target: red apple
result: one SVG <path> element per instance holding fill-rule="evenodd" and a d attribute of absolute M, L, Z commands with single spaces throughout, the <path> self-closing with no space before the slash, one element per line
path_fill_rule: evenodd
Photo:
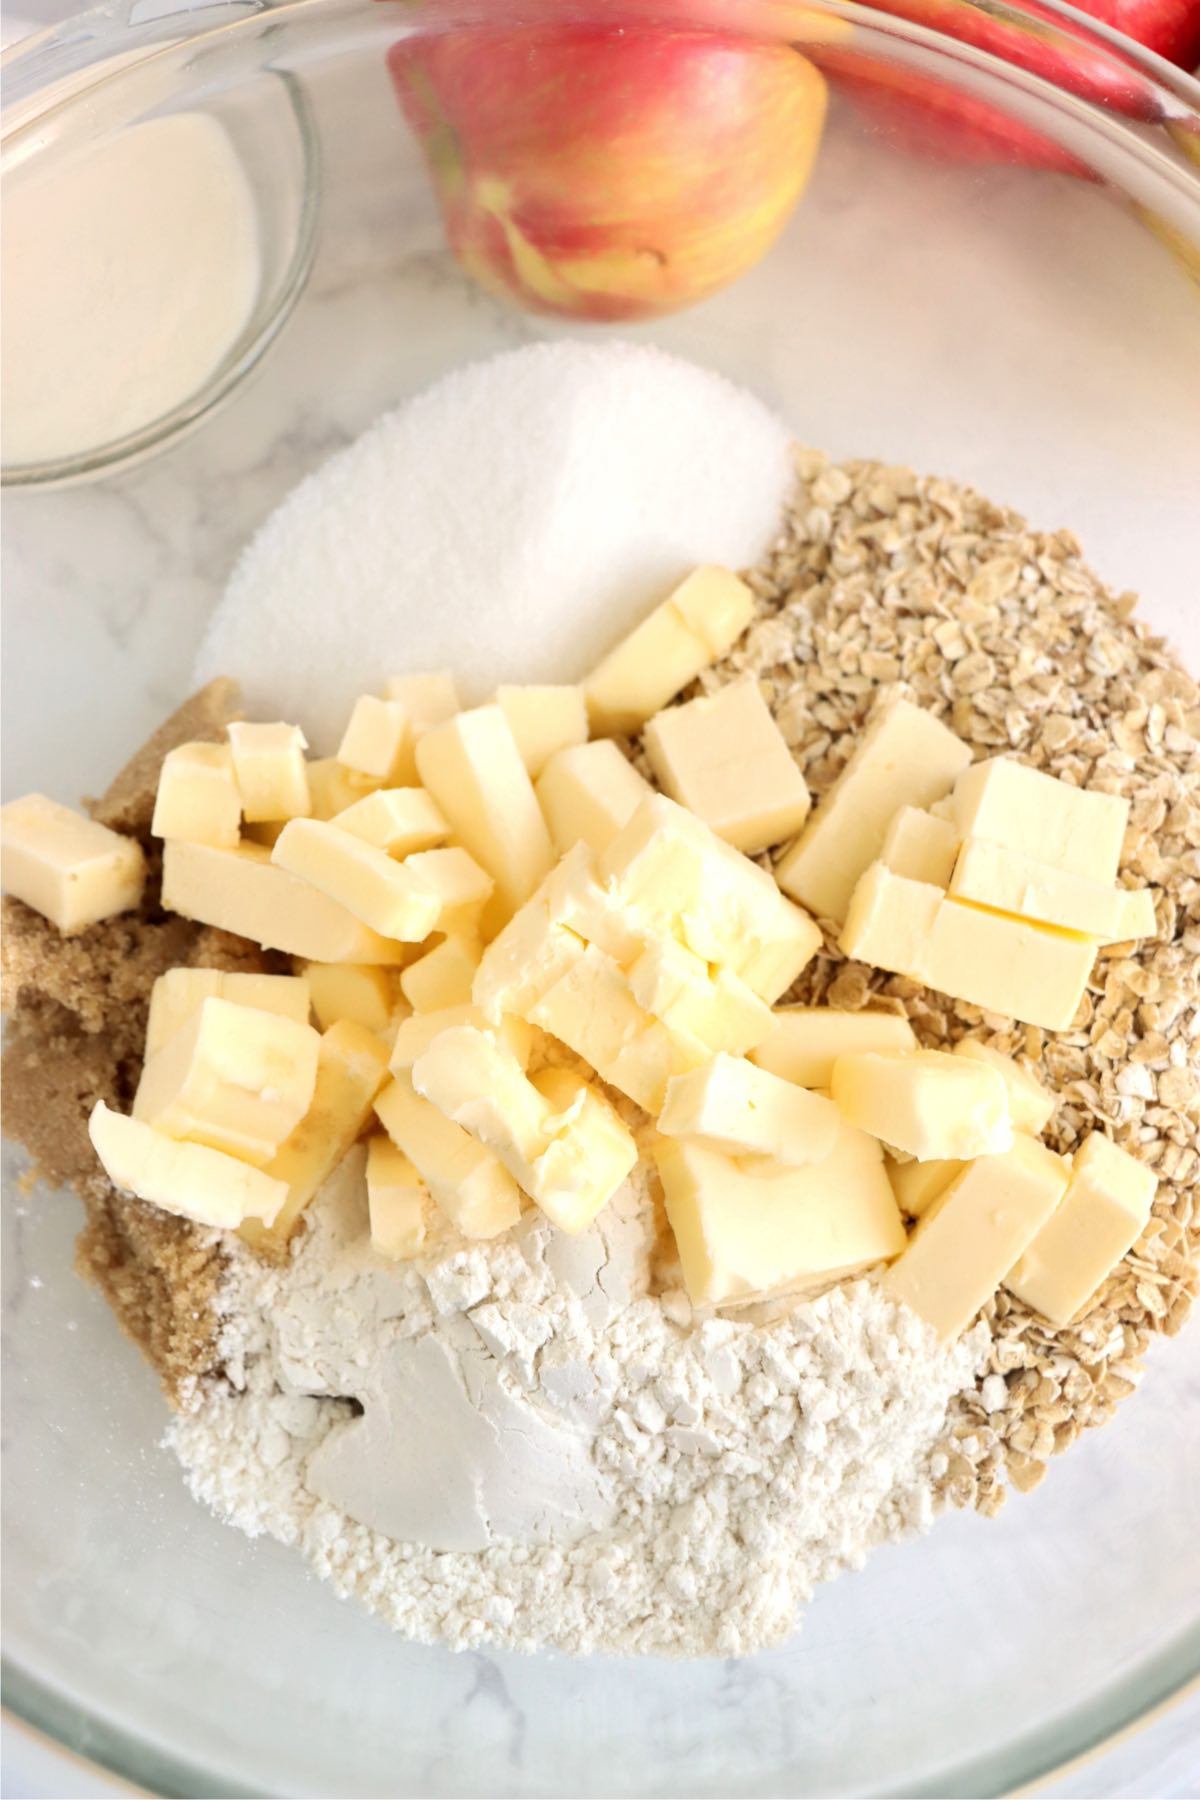
<path fill-rule="evenodd" d="M 484 285 L 530 309 L 591 320 L 629 320 L 669 312 L 713 293 L 754 265 L 779 234 L 806 184 L 822 131 L 826 83 L 812 64 L 787 45 L 693 31 L 553 25 L 470 29 L 402 40 L 389 51 L 389 67 L 405 113 L 420 140 L 437 185 L 450 245 L 459 262 Z"/>

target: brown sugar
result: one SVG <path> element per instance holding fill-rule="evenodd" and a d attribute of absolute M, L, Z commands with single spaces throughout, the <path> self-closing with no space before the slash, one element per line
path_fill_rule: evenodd
<path fill-rule="evenodd" d="M 186 742 L 209 742 L 222 740 L 227 723 L 242 718 L 240 688 L 233 679 L 218 677 L 192 695 L 158 728 L 125 765 L 100 798 L 84 802 L 93 819 L 126 835 L 144 838 L 149 834 L 161 765 L 168 752 Z"/>

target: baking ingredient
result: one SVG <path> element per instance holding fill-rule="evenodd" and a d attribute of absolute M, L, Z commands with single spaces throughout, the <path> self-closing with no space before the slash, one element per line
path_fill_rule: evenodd
<path fill-rule="evenodd" d="M 717 291 L 755 264 L 779 234 L 805 186 L 822 133 L 825 82 L 791 47 L 727 33 L 556 22 L 551 25 L 462 29 L 449 36 L 418 34 L 395 43 L 387 58 L 402 109 L 426 152 L 452 252 L 463 267 L 487 288 L 536 311 L 587 319 L 634 319 L 668 312 Z"/>
<path fill-rule="evenodd" d="M 545 1067 L 533 1076 L 533 1085 L 553 1109 L 552 1134 L 538 1161 L 532 1193 L 544 1215 L 560 1230 L 574 1235 L 586 1229 L 615 1195 L 638 1161 L 638 1146 L 628 1127 L 600 1092 L 577 1073 L 560 1067 Z"/>
<path fill-rule="evenodd" d="M 1006 1152 L 978 1157 L 931 1203 L 903 1252 L 884 1277 L 885 1292 L 909 1305 L 945 1339 L 960 1333 L 994 1292 L 1055 1211 L 1066 1190 L 1071 1168 L 1065 1160 L 1032 1138 L 1018 1132 Z"/>
<path fill-rule="evenodd" d="M 909 879 L 930 884 L 944 889 L 949 887 L 960 842 L 959 833 L 952 821 L 913 806 L 903 806 L 896 812 L 886 832 L 879 859 L 888 869 Z"/>
<path fill-rule="evenodd" d="M 795 835 L 806 819 L 811 804 L 805 783 L 763 699 L 757 683 L 745 677 L 706 695 L 662 712 L 648 722 L 643 739 L 645 753 L 661 789 L 708 824 L 718 837 L 750 855 Z"/>
<path fill-rule="evenodd" d="M 552 757 L 570 748 L 585 745 L 588 734 L 587 711 L 582 688 L 569 684 L 544 684 L 540 685 L 501 685 L 496 692 L 496 701 L 502 708 L 531 779 L 536 780 Z"/>
<path fill-rule="evenodd" d="M 771 1030 L 749 1053 L 752 1061 L 781 1077 L 805 1088 L 828 1088 L 835 1060 L 840 1056 L 854 1052 L 901 1053 L 917 1049 L 917 1039 L 906 1017 L 900 1014 L 869 1011 L 846 1012 L 831 1006 L 785 1006 L 774 1009 Z"/>
<path fill-rule="evenodd" d="M 232 851 L 173 839 L 163 846 L 162 904 L 165 909 L 302 959 L 325 962 L 396 964 L 404 959 L 404 946 L 380 936 L 334 900 L 272 861 L 271 853 L 260 845 L 244 843 Z"/>
<path fill-rule="evenodd" d="M 943 1051 L 919 1050 L 910 1053 L 858 1052 L 839 1055 L 833 1066 L 830 1091 L 836 1107 L 850 1123 L 918 1159 L 965 1159 L 1006 1151 L 1013 1143 L 1006 1085 L 998 1072 L 985 1063 L 952 1056 Z"/>
<path fill-rule="evenodd" d="M 250 1216 L 273 1219 L 287 1195 L 284 1183 L 232 1156 L 206 1146 L 175 1140 L 155 1130 L 148 1123 L 114 1112 L 102 1101 L 97 1102 L 90 1116 L 88 1127 L 92 1145 L 106 1174 L 117 1189 L 184 1218 L 219 1228 L 235 1228 Z"/>
<path fill-rule="evenodd" d="M 360 798 L 332 817 L 336 825 L 393 856 L 403 858 L 441 843 L 450 836 L 450 824 L 427 793 L 415 786 L 377 790 Z"/>
<path fill-rule="evenodd" d="M 606 1081 L 653 1115 L 660 1111 L 670 1077 L 707 1060 L 706 1046 L 669 1031 L 636 1004 L 620 965 L 594 944 L 582 945 L 568 968 L 527 1010 L 524 1016 L 582 1057 Z"/>
<path fill-rule="evenodd" d="M 366 1178 L 371 1244 L 379 1254 L 393 1260 L 407 1259 L 418 1255 L 425 1243 L 429 1224 L 430 1201 L 424 1185 L 414 1165 L 386 1136 L 372 1136 L 367 1143 Z"/>
<path fill-rule="evenodd" d="M 598 735 L 617 735 L 635 731 L 688 684 L 729 650 L 754 616 L 753 592 L 728 569 L 711 565 L 697 568 L 628 633 L 593 669 L 583 683 L 591 726 Z"/>
<path fill-rule="evenodd" d="M 535 790 L 557 854 L 563 856 L 580 841 L 597 853 L 605 849 L 622 825 L 626 823 L 651 787 L 614 742 L 599 739 L 562 750 L 550 757 L 536 783 Z"/>
<path fill-rule="evenodd" d="M 145 1060 L 149 1060 L 192 1018 L 206 998 L 217 997 L 244 1007 L 253 1007 L 283 1016 L 301 1025 L 308 1025 L 311 997 L 309 980 L 305 977 L 248 973 L 211 968 L 175 967 L 157 978 L 151 990 L 144 1048 Z"/>
<path fill-rule="evenodd" d="M 979 762 L 957 779 L 953 794 L 954 819 L 963 839 L 978 838 L 1009 849 L 1033 860 L 1094 883 L 1109 884 L 1116 879 L 1130 804 L 1118 795 L 1080 789 L 1005 756 Z"/>
<path fill-rule="evenodd" d="M 323 820 L 339 817 L 363 799 L 372 784 L 364 778 L 355 778 L 352 773 L 333 757 L 309 760 L 306 767 L 310 798 L 311 816 Z"/>
<path fill-rule="evenodd" d="M 1117 941 L 1124 941 L 1157 936 L 1158 928 L 1153 891 L 1148 888 L 1120 890 L 1120 918 Z"/>
<path fill-rule="evenodd" d="M 980 838 L 968 837 L 959 851 L 949 887 L 954 898 L 982 905 L 1040 923 L 1108 941 L 1119 940 L 1126 915 L 1122 889 L 1068 873 L 1052 865 L 1039 862 L 1020 851 Z"/>
<path fill-rule="evenodd" d="M 5 890 L 53 922 L 63 934 L 75 933 L 94 923 L 138 907 L 145 883 L 145 857 L 137 843 L 38 794 L 30 794 L 0 806 L 0 882 Z"/>
<path fill-rule="evenodd" d="M 169 752 L 162 765 L 151 829 L 154 836 L 166 838 L 175 837 L 232 848 L 239 842 L 242 802 L 228 744 L 188 743 Z"/>
<path fill-rule="evenodd" d="M 381 936 L 407 943 L 418 943 L 437 927 L 443 902 L 435 888 L 413 871 L 408 861 L 398 861 L 361 838 L 339 829 L 334 821 L 291 819 L 271 853 L 272 865 L 305 882 Z"/>
<path fill-rule="evenodd" d="M 85 147 L 41 152 L 24 167 L 6 168 L 4 178 L 5 250 L 1 304 L 5 320 L 2 379 L 6 466 L 27 466 L 80 455 L 145 431 L 200 394 L 232 352 L 250 319 L 261 280 L 255 201 L 231 139 L 213 113 L 180 111 L 89 137 Z"/>
<path fill-rule="evenodd" d="M 1097 1130 L 1088 1136 L 1074 1156 L 1063 1202 L 1033 1239 L 1006 1278 L 1006 1286 L 1032 1308 L 1056 1324 L 1065 1325 L 1085 1305 L 1137 1239 L 1149 1219 L 1157 1185 L 1153 1171 Z"/>
<path fill-rule="evenodd" d="M 269 822 L 309 816 L 311 804 L 305 760 L 306 739 L 298 727 L 284 723 L 232 722 L 228 728 L 229 743 L 242 803 L 243 816 L 248 823 Z"/>
<path fill-rule="evenodd" d="M 721 1053 L 701 1068 L 670 1080 L 657 1129 L 666 1136 L 698 1137 L 736 1157 L 763 1156 L 789 1167 L 822 1162 L 831 1154 L 840 1129 L 838 1109 L 825 1097 L 807 1092 L 741 1058 Z"/>
<path fill-rule="evenodd" d="M 907 1217 L 919 1219 L 928 1211 L 933 1202 L 967 1166 L 965 1161 L 954 1159 L 911 1160 L 901 1163 L 888 1156 L 884 1163 L 898 1204 Z"/>
<path fill-rule="evenodd" d="M 445 1031 L 466 1024 L 493 1031 L 524 1068 L 528 1066 L 531 1055 L 533 1033 L 528 1023 L 508 1013 L 496 1022 L 488 1021 L 477 1007 L 465 1002 L 434 1011 L 414 1014 L 399 1025 L 392 1051 L 390 1066 L 393 1071 L 409 1070 L 435 1039 Z"/>
<path fill-rule="evenodd" d="M 514 1227 L 521 1214 L 521 1198 L 516 1184 L 497 1156 L 415 1091 L 410 1070 L 397 1070 L 374 1104 L 377 1116 L 394 1144 L 411 1158 L 434 1200 L 448 1221 L 466 1238 L 491 1239 Z"/>
<path fill-rule="evenodd" d="M 627 973 L 631 993 L 640 1006 L 661 1020 L 670 1030 L 698 1040 L 712 1051 L 727 1051 L 739 1057 L 766 1036 L 772 1028 L 772 1011 L 739 976 L 721 967 L 710 973 L 711 966 L 673 938 L 651 938 L 630 964 Z"/>
<path fill-rule="evenodd" d="M 373 965 L 329 964 L 310 962 L 304 966 L 303 978 L 320 1027 L 324 1032 L 341 1020 L 351 1020 L 376 1033 L 385 1032 L 393 1014 L 395 1001 L 392 979 L 386 971 Z"/>
<path fill-rule="evenodd" d="M 408 965 L 400 977 L 401 993 L 417 1013 L 427 1013 L 470 1003 L 482 952 L 482 943 L 477 937 L 456 935 L 445 937 L 431 949 Z"/>
<path fill-rule="evenodd" d="M 388 786 L 411 782 L 415 775 L 413 730 L 407 713 L 401 702 L 381 699 L 371 695 L 362 695 L 356 699 L 337 751 L 337 761 L 350 772 L 352 779 L 363 776 Z"/>
<path fill-rule="evenodd" d="M 412 725 L 414 736 L 418 736 L 431 725 L 440 723 L 454 715 L 460 708 L 456 679 L 451 669 L 389 677 L 385 683 L 385 698 L 402 704 Z"/>
<path fill-rule="evenodd" d="M 493 880 L 466 850 L 454 845 L 416 853 L 406 859 L 405 866 L 414 878 L 426 885 L 436 894 L 439 905 L 436 929 L 452 936 L 478 938 L 481 931 L 484 911 L 494 889 Z"/>
<path fill-rule="evenodd" d="M 950 791 L 957 775 L 970 764 L 970 748 L 944 724 L 900 694 L 884 694 L 834 785 L 825 793 L 797 842 L 779 861 L 775 871 L 783 890 L 821 916 L 840 922 L 846 919 L 854 887 L 865 870 L 878 858 L 894 814 L 903 806 L 926 807 Z"/>
<path fill-rule="evenodd" d="M 963 1037 L 953 1046 L 954 1054 L 983 1064 L 995 1070 L 1004 1082 L 1007 1094 L 1009 1113 L 1014 1130 L 1037 1136 L 1045 1130 L 1056 1109 L 1058 1099 L 1012 1057 L 1005 1055 L 975 1037 Z"/>
<path fill-rule="evenodd" d="M 198 668 L 244 670 L 247 708 L 256 716 L 298 718 L 322 753 L 335 748 L 366 669 L 453 665 L 469 700 L 483 699 L 502 681 L 572 682 L 699 561 L 739 568 L 757 561 L 771 543 L 795 477 L 790 434 L 755 398 L 722 378 L 647 345 L 562 342 L 531 345 L 454 371 L 378 424 L 295 488 L 243 553 L 199 649 Z"/>

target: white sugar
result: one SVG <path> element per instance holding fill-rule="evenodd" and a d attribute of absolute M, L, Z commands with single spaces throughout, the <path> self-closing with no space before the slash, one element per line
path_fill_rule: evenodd
<path fill-rule="evenodd" d="M 303 481 L 267 521 L 240 559 L 198 654 L 196 681 L 224 672 L 241 679 L 250 716 L 287 718 L 303 725 L 319 753 L 334 747 L 353 699 L 391 674 L 445 665 L 454 667 L 468 701 L 487 697 L 498 681 L 574 680 L 690 568 L 708 560 L 740 568 L 761 559 L 776 532 L 792 480 L 789 433 L 757 399 L 720 376 L 646 346 L 561 342 L 532 345 L 455 371 L 394 412 Z"/>

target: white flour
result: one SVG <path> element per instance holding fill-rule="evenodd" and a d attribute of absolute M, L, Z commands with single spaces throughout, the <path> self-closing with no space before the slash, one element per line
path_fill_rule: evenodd
<path fill-rule="evenodd" d="M 512 1235 L 493 1244 L 446 1248 L 423 1265 L 388 1265 L 370 1250 L 359 1153 L 319 1198 L 292 1264 L 276 1271 L 238 1255 L 229 1284 L 224 1345 L 233 1386 L 212 1385 L 168 1433 L 195 1493 L 231 1523 L 299 1547 L 318 1573 L 413 1638 L 452 1644 L 672 1655 L 741 1654 L 784 1640 L 816 1584 L 861 1563 L 873 1544 L 927 1528 L 933 1514 L 929 1461 L 951 1394 L 972 1381 L 983 1351 L 978 1333 L 940 1351 L 928 1331 L 861 1280 L 830 1292 L 765 1325 L 748 1318 L 693 1320 L 684 1295 L 648 1296 L 653 1203 L 639 1180 L 630 1181 L 590 1232 L 568 1239 L 530 1212 Z"/>

